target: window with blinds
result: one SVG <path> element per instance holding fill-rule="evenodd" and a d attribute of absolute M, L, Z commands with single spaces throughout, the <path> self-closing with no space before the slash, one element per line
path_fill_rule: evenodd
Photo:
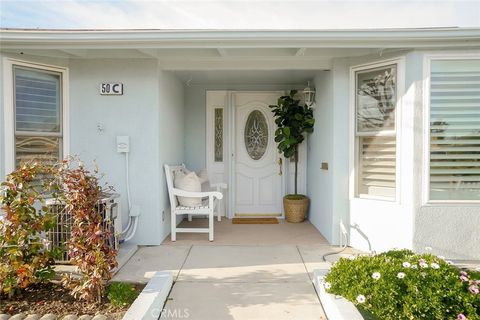
<path fill-rule="evenodd" d="M 395 123 L 396 119 L 397 89 L 396 83 L 397 75 L 397 66 L 394 64 L 385 66 L 360 70 L 355 73 L 355 86 L 356 94 L 355 105 L 356 127 L 356 197 L 370 197 L 383 199 L 394 200 L 396 193 L 396 128 Z"/>
<path fill-rule="evenodd" d="M 14 66 L 13 70 L 14 84 L 14 103 L 15 125 L 15 163 L 17 167 L 23 162 L 34 160 L 39 160 L 48 163 L 52 163 L 61 159 L 62 153 L 62 119 L 61 74 L 53 72 L 19 66 Z"/>
<path fill-rule="evenodd" d="M 480 200 L 480 59 L 468 59 L 464 60 L 431 60 L 430 89 L 430 200 Z"/>

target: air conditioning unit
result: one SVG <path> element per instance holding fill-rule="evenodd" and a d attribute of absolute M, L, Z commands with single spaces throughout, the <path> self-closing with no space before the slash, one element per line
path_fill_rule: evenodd
<path fill-rule="evenodd" d="M 50 242 L 52 249 L 59 248 L 62 256 L 56 258 L 55 262 L 58 264 L 69 264 L 69 261 L 67 243 L 71 236 L 71 229 L 73 225 L 73 215 L 65 209 L 65 204 L 55 199 L 46 199 L 46 205 L 49 209 L 49 211 L 55 215 L 56 222 L 54 228 L 50 230 L 46 233 L 46 239 Z M 110 235 L 105 240 L 106 244 L 115 249 L 118 250 L 119 244 L 119 234 L 118 230 L 121 230 L 121 222 L 119 218 L 119 194 L 102 194 L 102 198 L 98 202 L 95 209 L 102 217 L 103 229 L 110 231 Z"/>

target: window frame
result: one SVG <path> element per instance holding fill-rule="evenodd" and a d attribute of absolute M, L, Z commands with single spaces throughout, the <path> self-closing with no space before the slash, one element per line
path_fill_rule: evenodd
<path fill-rule="evenodd" d="M 3 88 L 4 96 L 4 118 L 5 138 L 4 142 L 5 148 L 5 175 L 15 170 L 15 154 L 16 150 L 15 143 L 15 137 L 27 135 L 32 136 L 39 136 L 58 137 L 62 140 L 59 146 L 60 154 L 63 158 L 69 154 L 69 129 L 68 78 L 68 69 L 64 67 L 55 66 L 31 62 L 9 58 L 4 58 L 3 65 L 3 80 L 4 84 Z M 15 67 L 30 69 L 41 72 L 60 74 L 60 97 L 62 106 L 60 112 L 61 127 L 58 133 L 39 132 L 35 131 L 27 132 L 23 131 L 16 133 L 15 104 L 15 76 L 14 71 Z"/>
<path fill-rule="evenodd" d="M 431 65 L 432 61 L 439 60 L 480 60 L 480 53 L 460 53 L 428 53 L 424 55 L 423 64 L 423 136 L 423 147 L 422 194 L 422 205 L 425 206 L 445 205 L 449 206 L 466 205 L 471 205 L 475 206 L 480 204 L 480 200 L 434 200 L 430 199 L 430 153 L 431 149 L 430 140 L 430 118 L 431 106 L 430 108 Z"/>
<path fill-rule="evenodd" d="M 350 67 L 350 133 L 350 172 L 352 172 L 350 183 L 350 199 L 357 199 L 381 201 L 389 203 L 400 204 L 401 194 L 401 151 L 402 115 L 403 96 L 405 93 L 405 57 L 395 57 L 395 58 L 367 63 Z M 358 132 L 357 127 L 357 96 L 356 92 L 357 88 L 357 72 L 391 66 L 396 66 L 396 92 L 395 121 L 394 130 L 388 130 L 377 132 Z M 395 162 L 395 197 L 390 197 L 362 194 L 359 193 L 359 166 L 360 162 L 359 155 L 359 141 L 361 137 L 378 137 L 376 136 L 390 137 L 395 136 L 396 157 Z"/>

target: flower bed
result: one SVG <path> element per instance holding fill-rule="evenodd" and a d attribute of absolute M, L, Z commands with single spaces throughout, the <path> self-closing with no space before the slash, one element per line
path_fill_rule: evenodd
<path fill-rule="evenodd" d="M 50 283 L 34 285 L 22 290 L 18 294 L 11 298 L 0 295 L 1 306 L 0 313 L 14 315 L 22 312 L 26 314 L 37 314 L 41 315 L 50 314 L 54 314 L 61 318 L 66 315 L 71 314 L 80 315 L 87 314 L 91 315 L 100 314 L 106 315 L 110 319 L 122 319 L 124 314 L 143 288 L 144 284 L 136 284 L 112 283 L 107 289 L 106 294 L 100 302 L 94 303 L 84 301 L 74 298 L 66 288 L 62 285 L 51 282 Z"/>
<path fill-rule="evenodd" d="M 480 272 L 460 270 L 441 258 L 431 254 L 417 254 L 408 250 L 395 250 L 373 256 L 361 256 L 349 259 L 342 258 L 335 264 L 325 278 L 325 287 L 329 293 L 340 295 L 357 305 L 364 313 L 370 313 L 377 318 L 386 320 L 415 319 L 448 319 L 471 320 L 480 319 Z"/>
<path fill-rule="evenodd" d="M 106 183 L 103 187 L 99 184 L 101 176 L 97 170 L 90 172 L 78 158 L 71 158 L 54 165 L 47 165 L 35 162 L 22 164 L 18 169 L 8 175 L 0 187 L 0 208 L 5 214 L 0 223 L 0 312 L 11 314 L 22 312 L 39 314 L 52 313 L 57 315 L 91 313 L 113 313 L 126 310 L 140 292 L 136 288 L 126 284 L 109 282 L 117 265 L 116 258 L 118 251 L 106 241 L 112 236 L 112 228 L 104 224 L 103 214 L 95 209 L 103 191 L 112 189 Z M 72 223 L 67 229 L 70 234 L 63 244 L 70 262 L 76 269 L 75 274 L 54 272 L 54 259 L 61 254 L 59 247 L 52 248 L 50 241 L 45 237 L 55 224 L 55 216 L 45 204 L 45 196 L 51 196 L 60 203 L 71 216 Z"/>

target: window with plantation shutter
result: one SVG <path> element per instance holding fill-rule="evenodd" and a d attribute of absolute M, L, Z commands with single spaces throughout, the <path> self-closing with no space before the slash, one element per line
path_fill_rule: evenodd
<path fill-rule="evenodd" d="M 356 197 L 368 197 L 391 200 L 395 200 L 396 190 L 396 127 L 397 83 L 397 64 L 392 64 L 384 66 L 359 70 L 355 72 L 355 88 L 356 92 L 355 99 L 356 139 Z"/>
<path fill-rule="evenodd" d="M 14 110 L 15 130 L 14 134 L 15 158 L 15 165 L 18 166 L 23 162 L 34 160 L 39 160 L 48 163 L 52 163 L 62 158 L 62 87 L 61 89 L 62 75 L 60 73 L 14 65 L 13 69 L 14 87 Z"/>
<path fill-rule="evenodd" d="M 480 200 L 480 59 L 451 60 L 431 60 L 429 97 L 430 101 L 430 182 L 429 187 L 430 200 Z"/>

